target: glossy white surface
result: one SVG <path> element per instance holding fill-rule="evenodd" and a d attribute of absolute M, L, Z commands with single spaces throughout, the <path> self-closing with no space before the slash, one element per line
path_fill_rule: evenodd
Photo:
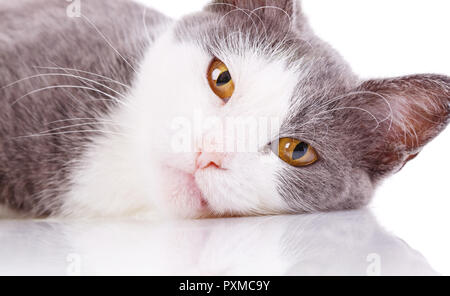
<path fill-rule="evenodd" d="M 63 222 L 37 221 L 0 221 L 0 274 L 7 275 L 164 275 L 379 275 L 432 275 L 437 274 L 424 257 L 405 242 L 384 230 L 369 210 L 313 215 L 268 217 L 190 221 L 156 222 L 129 221 Z"/>

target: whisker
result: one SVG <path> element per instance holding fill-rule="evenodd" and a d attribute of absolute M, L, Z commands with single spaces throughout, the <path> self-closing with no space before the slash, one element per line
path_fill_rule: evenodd
<path fill-rule="evenodd" d="M 375 130 L 380 126 L 381 122 L 377 119 L 375 115 L 369 111 L 365 109 L 357 107 L 338 107 L 340 108 L 336 108 L 324 111 L 317 114 L 317 118 L 320 115 L 333 112 L 335 111 L 346 110 L 348 109 L 362 111 L 369 114 L 372 118 L 376 121 L 377 125 L 374 129 Z"/>
<path fill-rule="evenodd" d="M 89 81 L 104 87 L 110 90 L 126 99 L 126 96 L 123 94 L 117 91 L 116 90 L 94 80 L 88 79 L 89 78 L 84 79 L 85 77 L 77 75 L 75 78 L 85 85 L 86 85 L 92 88 L 96 88 L 97 89 L 95 86 L 88 83 L 85 81 Z M 69 75 L 73 75 L 68 71 L 63 69 L 64 72 Z M 55 67 L 59 67 L 60 66 L 50 61 Z"/>
<path fill-rule="evenodd" d="M 51 70 L 58 70 L 73 71 L 82 73 L 87 74 L 105 79 L 108 81 L 115 83 L 129 89 L 131 88 L 131 86 L 120 82 L 109 77 L 105 76 L 95 73 L 78 69 L 73 68 L 55 67 L 48 67 L 38 66 L 34 66 L 34 68 L 44 69 Z"/>
<path fill-rule="evenodd" d="M 97 118 L 70 118 L 72 119 L 67 119 L 54 121 L 47 123 L 47 125 L 59 123 L 74 121 L 87 120 L 97 120 Z M 104 120 L 104 119 L 101 121 L 110 122 L 114 122 L 111 120 Z"/>
<path fill-rule="evenodd" d="M 385 102 L 389 109 L 389 113 L 387 117 L 380 121 L 381 124 L 390 118 L 389 132 L 391 129 L 393 124 L 394 118 L 393 110 L 391 105 L 387 98 L 380 94 L 375 92 L 369 91 L 355 91 L 342 95 L 338 96 L 330 100 L 325 102 L 328 105 L 349 96 L 355 95 L 359 95 L 370 94 L 376 96 L 380 98 Z"/>
<path fill-rule="evenodd" d="M 126 134 L 108 131 L 100 130 L 96 130 L 92 129 L 92 130 L 72 131 L 68 131 L 55 133 L 39 134 L 35 134 L 23 136 L 15 137 L 11 139 L 21 139 L 28 138 L 43 137 L 60 135 L 75 134 L 80 133 L 78 134 L 85 133 L 100 133 L 104 134 L 121 136 L 125 137 L 127 136 Z"/>
<path fill-rule="evenodd" d="M 218 23 L 219 25 L 220 26 L 226 17 L 235 12 L 241 12 L 245 14 L 251 21 L 253 25 L 257 32 L 258 30 L 258 29 L 255 22 L 254 21 L 251 17 L 250 14 L 248 14 L 246 10 L 242 9 L 237 7 L 237 8 L 228 12 L 224 15 L 221 18 Z"/>
<path fill-rule="evenodd" d="M 287 11 L 279 7 L 273 6 L 262 6 L 260 7 L 259 7 L 253 10 L 253 12 L 255 12 L 262 9 L 267 9 L 267 8 L 281 11 L 282 12 L 287 16 L 290 24 L 292 24 L 292 19 L 290 15 L 289 15 Z"/>
<path fill-rule="evenodd" d="M 27 77 L 17 81 L 5 86 L 4 88 L 10 87 L 24 81 L 36 78 L 56 76 L 69 77 L 76 78 L 81 80 L 90 82 L 97 85 L 101 86 L 125 98 L 127 97 L 123 94 L 105 85 L 94 80 L 83 77 L 76 75 L 71 74 L 55 73 L 46 73 L 44 74 L 39 74 Z"/>
<path fill-rule="evenodd" d="M 70 85 L 58 85 L 54 86 L 50 86 L 38 89 L 30 92 L 20 97 L 11 104 L 11 106 L 12 106 L 16 105 L 19 101 L 26 97 L 39 92 L 52 89 L 66 88 L 81 89 L 97 92 L 106 96 L 116 102 L 123 105 L 128 108 L 132 108 L 132 106 L 126 104 L 115 97 L 108 94 L 97 89 L 89 87 Z"/>
<path fill-rule="evenodd" d="M 233 11 L 241 11 L 242 12 L 248 16 L 251 20 L 256 29 L 257 28 L 256 25 L 251 17 L 251 14 L 255 15 L 260 21 L 264 29 L 264 32 L 267 40 L 267 29 L 264 23 L 258 15 L 253 11 L 247 10 L 240 8 L 236 5 L 235 5 L 228 3 L 211 3 L 209 4 L 208 4 L 204 7 L 213 6 L 226 6 L 230 7 L 234 9 Z M 228 14 L 232 12 L 232 11 L 230 12 L 226 14 Z M 221 21 L 223 18 L 222 16 Z M 221 22 L 220 20 L 219 24 Z"/>
<path fill-rule="evenodd" d="M 96 31 L 104 40 L 119 56 L 136 74 L 137 72 L 133 66 L 123 57 L 120 53 L 111 43 L 102 32 L 98 29 L 96 25 L 92 22 L 84 15 L 82 15 L 83 19 L 85 19 Z"/>
<path fill-rule="evenodd" d="M 60 127 L 44 131 L 37 133 L 38 134 L 46 134 L 55 131 L 62 130 L 75 127 L 79 127 L 93 125 L 107 125 L 120 127 L 124 127 L 128 128 L 127 126 L 120 124 L 116 123 L 112 123 L 97 121 L 95 122 L 91 122 L 76 124 L 65 126 Z"/>
<path fill-rule="evenodd" d="M 147 24 L 146 19 L 147 11 L 147 7 L 144 7 L 143 15 L 143 19 L 144 29 L 148 39 L 151 40 Z"/>

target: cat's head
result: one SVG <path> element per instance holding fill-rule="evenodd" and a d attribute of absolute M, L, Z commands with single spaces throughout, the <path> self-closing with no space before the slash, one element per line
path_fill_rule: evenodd
<path fill-rule="evenodd" d="M 396 172 L 419 152 L 423 146 L 441 132 L 449 122 L 450 78 L 436 75 L 419 75 L 400 78 L 363 81 L 355 76 L 345 61 L 329 46 L 312 34 L 298 2 L 291 0 L 223 0 L 211 2 L 202 12 L 182 18 L 157 40 L 150 50 L 142 66 L 134 95 L 137 112 L 130 119 L 140 128 L 134 139 L 139 148 L 141 170 L 146 177 L 159 178 L 161 193 L 156 202 L 170 212 L 189 217 L 311 212 L 359 208 L 368 203 L 375 187 L 382 179 Z M 156 162 L 162 171 L 150 173 L 147 162 Z"/>

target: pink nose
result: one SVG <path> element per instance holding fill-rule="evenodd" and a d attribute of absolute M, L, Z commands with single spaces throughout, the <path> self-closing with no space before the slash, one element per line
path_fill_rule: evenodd
<path fill-rule="evenodd" d="M 211 153 L 200 153 L 196 161 L 197 170 L 198 169 L 203 169 L 207 168 L 211 166 L 214 166 L 218 168 L 222 168 L 224 157 L 225 159 L 225 154 L 223 153 L 209 152 Z"/>

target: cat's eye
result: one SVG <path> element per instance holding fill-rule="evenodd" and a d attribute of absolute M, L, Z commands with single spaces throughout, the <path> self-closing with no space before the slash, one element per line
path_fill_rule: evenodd
<path fill-rule="evenodd" d="M 223 62 L 216 58 L 214 58 L 210 64 L 207 73 L 207 78 L 210 86 L 213 92 L 220 98 L 226 103 L 232 96 L 235 90 L 235 86 L 232 77 L 228 68 Z"/>
<path fill-rule="evenodd" d="M 297 167 L 303 167 L 308 166 L 316 162 L 319 158 L 317 153 L 315 149 L 309 144 L 296 139 L 290 138 L 281 138 L 278 142 L 273 144 L 272 147 L 273 152 L 277 155 L 285 162 L 292 166 Z"/>

